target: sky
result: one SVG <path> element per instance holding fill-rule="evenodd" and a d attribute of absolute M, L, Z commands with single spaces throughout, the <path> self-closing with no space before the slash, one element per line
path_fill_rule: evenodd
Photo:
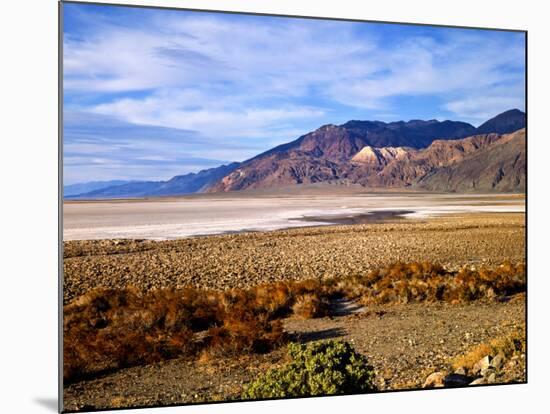
<path fill-rule="evenodd" d="M 63 74 L 64 184 L 118 179 L 135 180 L 165 180 L 174 176 L 247 159 L 279 144 L 291 141 L 325 124 L 341 124 L 353 119 L 391 121 L 416 119 L 461 120 L 477 126 L 493 116 L 512 108 L 525 109 L 525 56 L 524 33 L 408 25 L 304 19 L 65 3 L 63 29 Z"/>

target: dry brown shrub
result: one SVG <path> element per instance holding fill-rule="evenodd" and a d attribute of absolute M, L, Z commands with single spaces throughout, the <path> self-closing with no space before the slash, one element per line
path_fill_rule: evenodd
<path fill-rule="evenodd" d="M 82 296 L 64 307 L 64 379 L 69 382 L 124 367 L 144 364 L 180 356 L 195 356 L 202 348 L 210 346 L 215 348 L 217 353 L 232 354 L 239 352 L 265 352 L 285 341 L 285 336 L 280 322 L 272 320 L 282 308 L 290 312 L 291 301 L 288 287 L 280 284 L 263 288 L 259 293 L 254 289 L 218 293 L 188 288 L 175 290 L 163 289 L 141 292 L 133 288 L 117 289 L 97 289 Z M 196 336 L 197 332 L 206 332 L 206 335 Z"/>
<path fill-rule="evenodd" d="M 447 272 L 439 265 L 426 262 L 416 262 L 408 264 L 399 263 L 358 276 L 342 279 L 311 280 L 265 284 L 247 289 L 235 289 L 219 292 L 189 288 L 142 291 L 129 287 L 121 289 L 96 289 L 76 299 L 64 307 L 64 379 L 70 381 L 127 366 L 144 364 L 178 356 L 194 357 L 205 350 L 216 355 L 232 355 L 244 352 L 267 352 L 286 340 L 280 319 L 293 313 L 300 318 L 311 318 L 327 315 L 329 299 L 336 297 L 345 297 L 366 304 L 382 304 L 445 301 L 451 303 L 461 303 L 476 300 L 492 300 L 524 292 L 526 288 L 524 264 L 514 265 L 508 262 L 494 269 L 483 268 L 477 271 L 464 269 L 456 273 Z"/>
<path fill-rule="evenodd" d="M 254 303 L 251 304 L 251 308 L 257 313 L 264 313 L 271 319 L 282 317 L 288 315 L 292 301 L 292 293 L 288 283 L 281 282 L 276 282 L 272 284 L 264 284 L 250 290 L 254 296 Z"/>
<path fill-rule="evenodd" d="M 263 353 L 268 352 L 286 342 L 287 338 L 281 320 L 271 321 L 264 319 L 251 319 L 242 320 L 236 319 L 229 319 L 224 322 L 223 326 L 209 329 L 207 333 L 207 347 L 209 353 L 218 356 L 233 356 L 245 352 Z"/>
<path fill-rule="evenodd" d="M 505 335 L 496 338 L 487 343 L 480 344 L 474 347 L 468 352 L 454 359 L 452 363 L 453 368 L 456 369 L 462 367 L 469 371 L 479 360 L 488 355 L 495 356 L 501 353 L 507 358 L 518 353 L 526 353 L 526 336 L 525 327 L 521 327 Z"/>
<path fill-rule="evenodd" d="M 304 294 L 297 297 L 295 302 L 292 308 L 293 314 L 297 317 L 303 319 L 307 319 L 325 316 L 328 312 L 328 307 L 327 303 L 314 294 Z"/>
<path fill-rule="evenodd" d="M 486 356 L 491 354 L 492 350 L 490 346 L 485 343 L 483 343 L 476 346 L 471 350 L 467 353 L 456 358 L 452 363 L 453 369 L 457 369 L 460 367 L 462 367 L 469 371 L 479 360 Z"/>
<path fill-rule="evenodd" d="M 398 263 L 387 267 L 360 279 L 355 279 L 355 283 L 364 286 L 360 301 L 364 304 L 404 303 L 417 302 L 431 302 L 444 301 L 450 303 L 466 303 L 476 300 L 492 300 L 517 294 L 526 291 L 525 267 L 523 263 L 515 265 L 507 262 L 495 269 L 482 268 L 477 271 L 465 268 L 456 273 L 449 272 L 439 265 L 426 262 L 419 263 L 415 262 L 410 264 Z M 344 294 L 351 292 L 351 298 L 361 289 L 355 286 L 353 290 L 349 289 L 343 289 Z"/>
<path fill-rule="evenodd" d="M 178 294 L 172 291 L 154 291 L 144 295 L 132 288 L 126 289 L 97 289 L 79 298 L 64 308 L 64 378 L 68 381 L 127 366 L 143 364 L 184 354 L 190 354 L 195 350 L 192 341 L 193 331 L 198 325 L 206 323 L 215 323 L 215 319 L 210 319 L 213 312 L 208 312 L 207 316 L 195 314 L 196 309 L 186 303 L 189 298 L 200 302 L 195 291 Z"/>

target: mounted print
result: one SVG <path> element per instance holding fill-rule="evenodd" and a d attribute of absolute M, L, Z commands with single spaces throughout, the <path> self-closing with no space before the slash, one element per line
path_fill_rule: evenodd
<path fill-rule="evenodd" d="M 62 106 L 61 156 L 62 213 L 61 393 L 65 412 L 368 393 L 526 383 L 526 31 L 237 13 L 69 2 L 60 3 Z"/>

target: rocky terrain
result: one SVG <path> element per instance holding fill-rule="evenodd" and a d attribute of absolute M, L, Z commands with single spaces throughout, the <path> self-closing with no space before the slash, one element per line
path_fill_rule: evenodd
<path fill-rule="evenodd" d="M 455 305 L 438 304 L 428 305 L 401 305 L 363 308 L 353 307 L 343 311 L 338 306 L 330 317 L 307 320 L 290 318 L 285 321 L 285 329 L 292 334 L 295 340 L 306 342 L 334 338 L 347 340 L 362 354 L 367 356 L 376 371 L 377 386 L 380 391 L 443 386 L 443 380 L 452 369 L 453 362 L 474 347 L 515 331 L 524 324 L 525 311 L 523 298 L 506 303 Z M 286 360 L 285 350 L 279 349 L 267 354 L 244 354 L 237 358 L 192 360 L 181 358 L 138 367 L 127 368 L 90 380 L 73 383 L 64 389 L 65 410 L 75 410 L 180 404 L 239 399 L 245 386 L 270 368 L 281 366 Z M 505 359 L 498 370 L 493 383 L 525 382 L 525 354 L 519 354 Z"/>
<path fill-rule="evenodd" d="M 473 156 L 480 156 L 481 154 L 494 153 L 493 149 L 499 142 L 509 142 L 512 136 L 519 145 L 514 146 L 514 155 L 525 153 L 521 146 L 525 136 L 523 129 L 515 133 L 503 135 L 495 134 L 488 134 L 478 135 L 458 140 L 434 140 L 427 149 L 419 150 L 405 149 L 401 148 L 399 157 L 383 156 L 388 152 L 386 148 L 377 149 L 378 157 L 368 159 L 363 157 L 359 163 L 355 156 L 352 160 L 352 167 L 346 175 L 350 180 L 370 187 L 405 187 L 414 186 L 422 188 L 426 183 L 423 179 L 428 176 L 432 176 L 443 170 L 454 173 L 454 182 L 465 183 L 465 175 L 468 171 L 461 164 Z M 443 185 L 438 187 L 434 186 L 429 190 L 451 191 L 455 188 Z M 503 160 L 499 153 L 491 157 L 504 164 L 509 160 Z M 490 187 L 489 183 L 484 182 L 477 188 L 484 189 Z M 518 187 L 511 186 L 506 190 L 511 191 L 522 189 Z M 521 171 L 522 165 L 518 164 L 515 171 Z M 462 190 L 469 189 L 468 184 Z M 458 169 L 462 173 L 455 173 Z"/>
<path fill-rule="evenodd" d="M 424 221 L 400 221 L 378 224 L 363 224 L 296 229 L 256 233 L 247 233 L 191 238 L 170 241 L 108 240 L 72 241 L 64 243 L 64 303 L 96 287 L 116 287 L 131 285 L 141 288 L 194 286 L 202 288 L 222 289 L 251 286 L 259 283 L 280 280 L 351 276 L 364 273 L 374 268 L 400 261 L 428 260 L 451 268 L 458 268 L 464 265 L 499 264 L 506 259 L 516 262 L 524 260 L 525 236 L 524 214 L 509 213 L 505 214 L 481 214 L 435 218 Z"/>
<path fill-rule="evenodd" d="M 444 191 L 463 192 L 474 191 L 478 189 L 490 189 L 501 192 L 525 191 L 526 185 L 526 143 L 525 130 L 523 129 L 513 134 L 504 135 L 501 139 L 490 145 L 484 150 L 471 153 L 465 156 L 461 163 L 436 169 L 421 177 L 417 183 L 419 187 L 434 191 Z"/>
<path fill-rule="evenodd" d="M 129 286 L 154 293 L 159 288 L 180 288 L 188 286 L 225 292 L 233 288 L 247 288 L 269 282 L 293 280 L 360 277 L 369 271 L 394 262 L 433 261 L 452 271 L 497 267 L 504 261 L 520 263 L 525 261 L 525 215 L 518 213 L 478 213 L 442 217 L 416 221 L 398 220 L 373 224 L 360 224 L 199 237 L 168 241 L 122 240 L 73 241 L 64 243 L 64 304 L 99 287 L 119 289 Z M 333 297 L 321 317 L 305 318 L 296 312 L 281 319 L 285 333 L 290 341 L 304 343 L 321 340 L 340 339 L 347 341 L 373 365 L 378 390 L 413 389 L 455 385 L 458 380 L 476 384 L 525 382 L 525 335 L 520 333 L 525 323 L 525 293 L 494 297 L 487 291 L 486 298 L 467 302 L 382 303 Z M 249 383 L 271 368 L 282 366 L 288 361 L 284 348 L 277 347 L 266 353 L 240 353 L 230 356 L 203 353 L 198 357 L 184 356 L 102 372 L 91 377 L 69 382 L 64 386 L 64 408 L 69 411 L 163 405 L 239 399 Z M 79 299 L 67 307 L 86 306 L 87 301 Z M 114 309 L 113 318 L 119 321 L 124 313 Z M 144 311 L 132 314 L 135 319 L 148 313 Z M 515 349 L 509 351 L 510 340 Z"/>

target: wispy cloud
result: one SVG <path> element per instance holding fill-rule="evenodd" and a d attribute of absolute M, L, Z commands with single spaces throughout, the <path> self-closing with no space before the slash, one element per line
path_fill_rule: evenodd
<path fill-rule="evenodd" d="M 136 150 L 143 156 L 162 158 L 166 148 L 206 159 L 242 160 L 276 144 L 288 141 L 320 125 L 390 113 L 397 119 L 418 118 L 454 118 L 477 124 L 510 107 L 524 108 L 524 37 L 517 33 L 294 19 L 139 9 L 66 5 L 66 21 L 72 24 L 64 32 L 64 75 L 65 103 L 67 110 L 89 116 L 109 116 L 112 136 L 96 126 L 79 125 L 78 135 L 93 131 L 94 139 L 75 142 L 82 154 L 88 152 L 98 155 L 102 150 L 89 145 L 117 145 L 120 151 Z M 118 142 L 120 134 L 143 136 Z M 116 131 L 116 122 L 122 122 L 124 132 Z"/>
<path fill-rule="evenodd" d="M 258 152 L 258 147 L 249 147 L 238 142 L 226 142 L 220 143 L 203 137 L 194 131 L 153 126 L 138 125 L 120 120 L 112 116 L 78 112 L 66 112 L 64 119 L 64 168 L 65 184 L 102 179 L 161 180 L 180 174 L 218 166 L 231 161 L 233 157 L 245 153 L 252 155 Z M 230 154 L 230 158 L 223 157 Z"/>

